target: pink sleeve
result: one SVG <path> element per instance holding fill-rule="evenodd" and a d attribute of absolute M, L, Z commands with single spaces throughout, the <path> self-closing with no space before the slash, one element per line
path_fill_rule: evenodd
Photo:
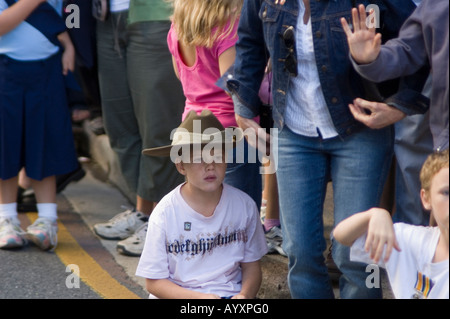
<path fill-rule="evenodd" d="M 167 36 L 167 42 L 170 53 L 174 56 L 175 56 L 175 52 L 176 45 L 175 45 L 178 40 L 176 36 L 174 24 L 173 26 L 173 22 Z"/>
<path fill-rule="evenodd" d="M 232 32 L 231 31 L 230 35 L 224 38 L 220 37 L 219 38 L 216 42 L 213 48 L 216 56 L 218 58 L 227 50 L 236 45 L 238 38 L 237 32 L 239 21 L 236 21 L 235 25 Z M 228 24 L 225 28 L 226 31 L 228 27 Z"/>

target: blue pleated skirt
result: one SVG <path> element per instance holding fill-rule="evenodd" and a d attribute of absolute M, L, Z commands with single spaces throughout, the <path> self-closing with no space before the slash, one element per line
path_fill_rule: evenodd
<path fill-rule="evenodd" d="M 14 60 L 4 55 L 0 55 L 0 179 L 6 180 L 18 175 L 21 168 L 25 167 L 28 176 L 33 179 L 38 180 L 51 176 L 64 174 L 75 170 L 78 166 L 64 81 L 62 73 L 61 54 L 59 53 L 45 60 L 25 62 Z"/>

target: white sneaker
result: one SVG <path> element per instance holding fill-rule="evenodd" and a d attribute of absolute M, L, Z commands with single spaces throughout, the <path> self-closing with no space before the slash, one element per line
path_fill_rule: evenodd
<path fill-rule="evenodd" d="M 275 226 L 265 233 L 266 241 L 269 249 L 268 254 L 277 253 L 281 255 L 286 257 L 287 255 L 284 251 L 282 247 L 283 238 L 282 231 L 280 226 Z"/>
<path fill-rule="evenodd" d="M 26 237 L 35 244 L 41 249 L 45 251 L 50 250 L 55 250 L 57 243 L 57 235 L 58 229 L 57 222 L 44 217 L 42 217 L 37 219 L 34 223 L 27 228 L 27 232 Z"/>
<path fill-rule="evenodd" d="M 25 237 L 25 232 L 20 228 L 18 220 L 10 218 L 3 218 L 3 216 L 0 220 L 0 249 L 9 249 L 18 248 L 22 247 L 28 243 Z"/>
<path fill-rule="evenodd" d="M 129 237 L 135 233 L 139 227 L 148 221 L 148 216 L 140 212 L 137 212 L 133 210 L 128 210 L 117 215 L 107 222 L 105 223 L 99 223 L 94 226 L 94 230 L 97 235 L 105 239 L 112 240 L 121 240 Z"/>
<path fill-rule="evenodd" d="M 128 256 L 132 256 L 137 257 L 141 256 L 144 246 L 147 233 L 148 225 L 148 221 L 139 227 L 133 235 L 124 240 L 120 241 L 117 245 L 117 249 L 120 253 Z"/>

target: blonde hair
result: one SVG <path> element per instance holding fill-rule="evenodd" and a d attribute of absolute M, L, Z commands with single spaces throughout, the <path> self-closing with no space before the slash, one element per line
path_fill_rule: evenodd
<path fill-rule="evenodd" d="M 174 11 L 172 19 L 176 29 L 178 40 L 185 45 L 192 46 L 198 46 L 211 48 L 222 34 L 224 38 L 230 36 L 239 18 L 243 3 L 243 0 L 168 0 L 173 3 Z M 217 31 L 213 34 L 213 29 L 217 27 Z M 229 28 L 225 29 L 229 22 Z"/>
<path fill-rule="evenodd" d="M 421 186 L 425 191 L 425 192 L 429 193 L 433 177 L 438 173 L 441 169 L 449 167 L 449 150 L 445 150 L 447 151 L 437 152 L 432 154 L 428 157 L 423 166 L 420 174 L 420 178 L 422 186 Z"/>

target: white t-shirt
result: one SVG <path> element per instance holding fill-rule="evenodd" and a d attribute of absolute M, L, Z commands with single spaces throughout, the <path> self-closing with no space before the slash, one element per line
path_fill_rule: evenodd
<path fill-rule="evenodd" d="M 164 197 L 155 209 L 150 218 L 145 246 L 135 275 L 150 279 L 168 279 L 182 287 L 200 292 L 217 294 L 222 297 L 227 297 L 238 294 L 241 289 L 242 276 L 240 263 L 246 263 L 260 260 L 267 252 L 267 245 L 256 205 L 248 195 L 237 189 L 228 185 L 224 184 L 222 195 L 214 213 L 211 217 L 205 217 L 192 209 L 181 196 L 181 185 Z"/>
<path fill-rule="evenodd" d="M 4 54 L 13 59 L 23 61 L 43 60 L 48 58 L 60 50 L 59 48 L 52 43 L 40 32 L 25 21 L 21 23 L 14 29 L 8 33 L 0 37 L 0 55 Z M 62 0 L 51 0 L 53 1 L 48 1 L 59 13 L 62 6 Z M 0 0 L 0 14 L 8 7 L 7 3 L 3 0 Z"/>
<path fill-rule="evenodd" d="M 440 231 L 438 227 L 430 227 L 416 226 L 400 223 L 394 225 L 396 237 L 400 247 L 401 253 L 394 249 L 388 262 L 385 264 L 382 258 L 378 265 L 386 269 L 393 292 L 397 299 L 410 299 L 416 296 L 420 296 L 416 290 L 416 285 L 419 290 L 429 291 L 424 284 L 429 278 L 432 282 L 427 299 L 449 299 L 449 260 L 444 261 L 437 263 L 432 263 L 433 259 L 439 239 Z M 352 261 L 363 262 L 369 264 L 374 264 L 368 253 L 364 249 L 366 238 L 366 234 L 357 240 L 351 248 L 350 258 Z"/>

